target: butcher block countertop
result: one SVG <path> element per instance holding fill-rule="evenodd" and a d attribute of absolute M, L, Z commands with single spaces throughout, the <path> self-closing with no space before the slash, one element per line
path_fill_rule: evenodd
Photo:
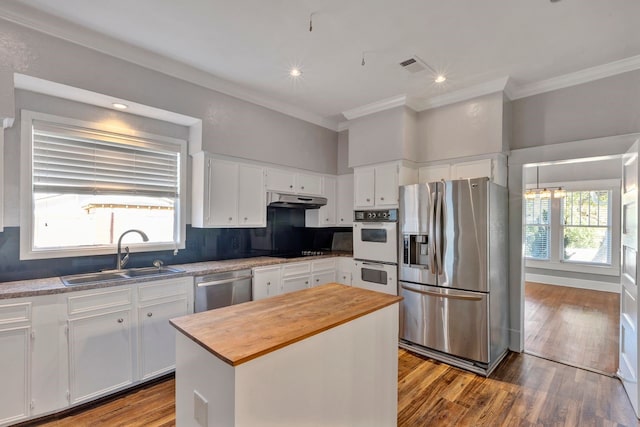
<path fill-rule="evenodd" d="M 170 323 L 186 336 L 229 365 L 236 366 L 294 343 L 398 302 L 403 298 L 334 283 L 324 285 L 264 299 L 171 319 Z"/>

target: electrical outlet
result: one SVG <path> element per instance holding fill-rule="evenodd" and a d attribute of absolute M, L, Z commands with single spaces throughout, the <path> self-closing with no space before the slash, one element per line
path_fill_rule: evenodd
<path fill-rule="evenodd" d="M 208 409 L 208 402 L 198 391 L 194 390 L 194 417 L 200 426 L 204 427 L 208 427 L 208 421 L 207 417 Z"/>

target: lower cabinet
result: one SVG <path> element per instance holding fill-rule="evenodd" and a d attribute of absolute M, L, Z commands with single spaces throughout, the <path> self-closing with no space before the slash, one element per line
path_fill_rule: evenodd
<path fill-rule="evenodd" d="M 281 269 L 279 265 L 274 267 L 261 267 L 253 269 L 252 290 L 253 300 L 258 300 L 277 295 L 280 293 L 280 283 Z"/>
<path fill-rule="evenodd" d="M 139 351 L 139 371 L 141 380 L 146 380 L 166 373 L 175 369 L 175 329 L 169 324 L 169 319 L 182 316 L 187 314 L 186 298 L 181 298 L 168 301 L 151 303 L 138 309 Z"/>
<path fill-rule="evenodd" d="M 300 290 L 305 289 L 310 287 L 310 278 L 309 274 L 304 276 L 282 278 L 281 289 L 281 293 L 286 293 Z"/>
<path fill-rule="evenodd" d="M 70 381 L 69 385 L 70 401 L 71 405 L 83 402 L 133 384 L 135 379 L 133 365 L 134 354 L 132 317 L 133 311 L 130 305 L 111 311 L 96 313 L 89 313 L 69 320 L 68 339 Z"/>
<path fill-rule="evenodd" d="M 31 332 L 30 303 L 22 304 L 6 304 L 0 305 L 0 350 L 0 374 L 3 392 L 0 401 L 0 424 L 16 422 L 28 417 L 30 408 L 29 378 L 31 363 L 31 352 L 30 348 Z M 12 314 L 19 314 L 19 317 L 13 317 Z"/>

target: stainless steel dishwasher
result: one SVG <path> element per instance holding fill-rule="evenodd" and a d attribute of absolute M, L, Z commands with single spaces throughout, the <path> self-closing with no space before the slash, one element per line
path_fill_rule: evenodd
<path fill-rule="evenodd" d="M 241 303 L 251 301 L 252 297 L 252 270 L 243 270 L 218 273 L 196 277 L 194 287 L 194 300 L 195 312 L 200 312 Z"/>

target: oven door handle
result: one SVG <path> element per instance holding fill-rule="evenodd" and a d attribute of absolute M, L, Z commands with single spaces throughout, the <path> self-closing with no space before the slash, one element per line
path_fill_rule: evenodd
<path fill-rule="evenodd" d="M 378 263 L 366 262 L 362 262 L 363 265 L 374 266 L 384 268 L 385 266 L 385 264 Z"/>
<path fill-rule="evenodd" d="M 473 301 L 481 301 L 483 298 L 480 296 L 471 296 L 456 294 L 447 294 L 436 292 L 424 290 L 420 290 L 412 287 L 408 287 L 404 285 L 401 285 L 402 289 L 431 296 L 452 299 L 466 300 Z"/>

